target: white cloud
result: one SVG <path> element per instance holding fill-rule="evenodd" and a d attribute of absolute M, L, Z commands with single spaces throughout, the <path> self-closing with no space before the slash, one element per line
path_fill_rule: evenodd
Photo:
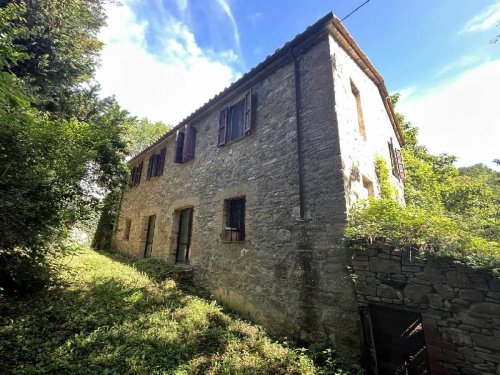
<path fill-rule="evenodd" d="M 432 153 L 448 153 L 459 157 L 458 166 L 465 166 L 481 162 L 493 168 L 492 160 L 500 157 L 500 108 L 499 104 L 500 90 L 500 59 L 486 63 L 464 73 L 445 85 L 437 87 L 426 93 L 414 95 L 410 97 L 402 95 L 397 110 L 402 113 L 420 129 L 420 142 L 428 147 Z"/>
<path fill-rule="evenodd" d="M 110 4 L 107 9 L 108 17 L 108 26 L 103 29 L 100 36 L 105 43 L 101 56 L 101 65 L 96 74 L 97 81 L 101 84 L 103 95 L 115 95 L 120 105 L 134 115 L 147 117 L 153 120 L 161 120 L 174 125 L 180 121 L 233 81 L 237 75 L 230 64 L 236 58 L 233 51 L 218 53 L 200 48 L 193 34 L 186 25 L 169 15 L 164 19 L 165 23 L 161 28 L 161 34 L 157 35 L 162 49 L 154 54 L 147 49 L 146 34 L 148 23 L 139 21 L 129 5 L 123 5 Z M 154 30 L 158 34 L 158 27 Z"/>
<path fill-rule="evenodd" d="M 466 55 L 450 63 L 442 68 L 436 75 L 436 77 L 440 77 L 452 71 L 458 71 L 477 63 L 482 60 L 482 57 L 477 53 L 473 55 Z"/>
<path fill-rule="evenodd" d="M 468 32 L 483 31 L 492 28 L 500 22 L 500 1 L 497 2 L 483 10 L 468 21 L 460 33 Z"/>
<path fill-rule="evenodd" d="M 238 27 L 235 19 L 231 9 L 227 0 L 217 0 L 217 2 L 220 6 L 226 15 L 229 19 L 233 28 L 233 33 L 236 45 L 240 54 L 241 49 L 240 38 Z"/>

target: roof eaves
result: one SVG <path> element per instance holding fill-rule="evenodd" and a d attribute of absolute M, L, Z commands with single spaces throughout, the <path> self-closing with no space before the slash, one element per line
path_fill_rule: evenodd
<path fill-rule="evenodd" d="M 277 49 L 272 55 L 268 55 L 263 61 L 246 73 L 240 78 L 217 94 L 185 118 L 177 125 L 157 140 L 143 150 L 132 157 L 128 162 L 130 164 L 172 135 L 183 126 L 201 114 L 213 105 L 219 100 L 223 98 L 243 85 L 253 77 L 284 55 L 289 53 L 289 49 L 297 45 L 314 33 L 318 31 L 328 24 L 334 17 L 333 13 L 330 12 L 301 33 L 296 35 L 293 39 L 285 43 L 282 47 Z"/>

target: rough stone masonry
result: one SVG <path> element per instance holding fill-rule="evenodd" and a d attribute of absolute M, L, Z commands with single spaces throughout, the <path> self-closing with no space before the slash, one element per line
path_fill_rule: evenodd
<path fill-rule="evenodd" d="M 421 313 L 429 363 L 432 374 L 500 374 L 500 279 L 492 275 L 490 270 L 474 269 L 447 258 L 429 257 L 423 260 L 416 249 L 394 247 L 381 244 L 365 245 L 360 244 L 353 252 L 353 259 L 352 263 L 356 290 L 360 307 L 372 304 L 408 310 Z"/>
<path fill-rule="evenodd" d="M 379 195 L 374 166 L 375 156 L 383 156 L 389 165 L 395 161 L 388 143 L 399 149 L 403 141 L 382 79 L 337 19 L 330 13 L 320 20 L 188 117 L 158 141 L 128 162 L 134 173 L 134 184 L 124 192 L 114 242 L 116 249 L 136 257 L 153 256 L 174 264 L 179 259 L 193 269 L 195 282 L 207 289 L 226 305 L 273 331 L 304 340 L 322 340 L 334 344 L 341 356 L 354 363 L 360 361 L 362 333 L 355 290 L 348 271 L 350 253 L 343 248 L 341 239 L 348 209 L 356 199 Z M 396 173 L 390 177 L 402 196 L 400 176 Z M 244 103 L 245 113 L 238 121 L 239 103 Z M 194 158 L 186 163 L 184 156 L 194 152 Z M 231 139 L 237 131 L 243 134 L 236 139 Z M 164 156 L 159 162 L 156 155 Z"/>

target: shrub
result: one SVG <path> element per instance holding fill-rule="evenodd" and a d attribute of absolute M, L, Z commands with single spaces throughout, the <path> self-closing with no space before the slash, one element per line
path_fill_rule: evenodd
<path fill-rule="evenodd" d="M 500 269 L 500 242 L 492 241 L 473 235 L 458 222 L 451 219 L 440 212 L 432 212 L 418 207 L 404 207 L 391 200 L 385 199 L 371 199 L 367 201 L 359 201 L 350 212 L 349 221 L 345 231 L 345 238 L 348 244 L 361 240 L 366 240 L 371 242 L 378 241 L 391 245 L 400 246 L 416 246 L 426 253 L 438 256 L 446 256 L 454 258 L 472 266 L 490 269 L 498 273 Z"/>

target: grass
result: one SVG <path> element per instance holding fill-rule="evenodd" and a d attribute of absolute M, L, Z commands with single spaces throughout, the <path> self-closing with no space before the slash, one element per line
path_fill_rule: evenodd
<path fill-rule="evenodd" d="M 308 349 L 298 349 L 289 344 L 271 339 L 263 329 L 226 312 L 214 301 L 198 297 L 181 290 L 168 276 L 168 267 L 162 268 L 160 263 L 152 261 L 131 262 L 122 257 L 103 254 L 87 249 L 78 254 L 63 259 L 65 266 L 59 270 L 55 283 L 50 288 L 29 296 L 0 299 L 0 366 L 2 373 L 25 374 L 63 373 L 80 374 L 340 374 L 348 374 L 341 367 L 332 350 L 318 346 Z"/>

